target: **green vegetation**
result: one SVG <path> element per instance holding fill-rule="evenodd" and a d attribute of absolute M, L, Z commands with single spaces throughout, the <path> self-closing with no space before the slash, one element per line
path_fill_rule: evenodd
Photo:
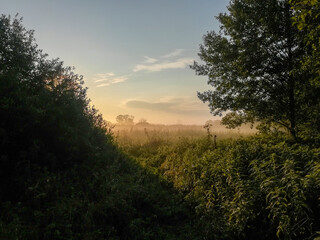
<path fill-rule="evenodd" d="M 304 42 L 308 50 L 308 54 L 304 57 L 303 64 L 304 70 L 310 72 L 308 73 L 313 73 L 312 78 L 312 84 L 316 85 L 319 81 L 320 71 L 319 73 L 320 65 L 320 51 L 319 53 L 320 41 L 319 25 L 320 17 L 320 2 L 317 0 L 290 0 L 292 7 L 295 12 L 293 19 L 294 24 L 298 29 L 304 33 Z"/>
<path fill-rule="evenodd" d="M 218 122 L 208 122 L 203 126 L 169 126 L 148 124 L 143 118 L 137 125 L 133 124 L 133 115 L 118 115 L 118 124 L 114 128 L 104 121 L 96 109 L 90 106 L 82 80 L 70 67 L 64 67 L 59 59 L 50 60 L 36 45 L 32 31 L 28 31 L 22 26 L 21 19 L 0 16 L 0 239 L 42 239 L 180 239 L 249 240 L 253 239 L 270 240 L 319 240 L 320 222 L 320 167 L 319 48 L 318 20 L 319 16 L 319 2 L 313 0 L 299 1 L 271 0 L 266 2 L 255 0 L 232 0 L 229 6 L 229 14 L 221 14 L 218 18 L 222 24 L 222 34 L 208 33 L 199 54 L 204 64 L 195 63 L 193 67 L 199 75 L 207 75 L 214 89 L 199 95 L 202 100 L 208 102 L 213 114 L 231 111 L 221 122 L 235 128 L 245 122 L 259 121 L 259 133 L 254 131 L 249 134 L 240 130 L 221 130 Z"/>
<path fill-rule="evenodd" d="M 142 145 L 135 145 L 125 148 L 130 154 L 135 156 L 136 161 L 142 166 L 170 183 L 184 195 L 185 200 L 194 208 L 201 220 L 203 239 L 313 239 L 320 228 L 320 207 L 319 203 L 320 181 L 320 147 L 306 144 L 299 144 L 288 141 L 286 136 L 282 134 L 268 134 L 236 139 L 226 139 L 218 141 L 216 147 L 209 138 L 189 139 L 184 138 L 174 142 L 169 142 L 150 141 Z"/>
<path fill-rule="evenodd" d="M 0 239 L 42 240 L 49 239 L 180 239 L 188 238 L 197 239 L 196 229 L 197 223 L 196 217 L 177 192 L 140 167 L 122 153 L 114 144 L 110 129 L 95 109 L 89 106 L 89 101 L 86 96 L 86 89 L 82 87 L 82 77 L 73 73 L 71 68 L 63 66 L 58 59 L 49 60 L 37 47 L 32 31 L 28 31 L 22 26 L 21 19 L 0 16 L 0 179 Z"/>
<path fill-rule="evenodd" d="M 210 32 L 204 36 L 204 43 L 200 47 L 199 56 L 203 63 L 195 62 L 192 67 L 198 75 L 208 76 L 208 82 L 213 88 L 203 93 L 199 93 L 199 97 L 202 101 L 207 102 L 211 111 L 215 115 L 220 115 L 226 111 L 230 111 L 224 119 L 225 124 L 238 125 L 247 122 L 259 121 L 265 124 L 272 124 L 287 129 L 291 134 L 293 138 L 303 138 L 307 135 L 317 135 L 319 130 L 319 104 L 320 90 L 318 81 L 314 82 L 314 74 L 318 75 L 319 64 L 315 71 L 306 71 L 303 62 L 310 57 L 310 41 L 305 42 L 313 33 L 318 32 L 318 12 L 314 12 L 314 17 L 311 21 L 315 27 L 306 31 L 310 33 L 306 37 L 305 32 L 299 30 L 293 23 L 296 14 L 300 14 L 300 7 L 294 12 L 288 0 L 271 0 L 266 2 L 258 0 L 232 0 L 228 7 L 229 13 L 221 14 L 217 17 L 221 24 L 221 29 L 220 33 Z M 316 39 L 312 38 L 315 43 L 313 57 L 317 57 L 319 52 L 318 45 L 319 35 Z M 303 9 L 307 2 L 313 2 L 315 6 L 318 1 L 310 1 L 297 1 Z M 297 20 L 305 19 L 303 12 Z"/>
<path fill-rule="evenodd" d="M 319 2 L 311 0 L 302 1 L 274 0 L 265 2 L 256 0 L 232 0 L 228 7 L 229 13 L 221 14 L 217 17 L 221 24 L 220 34 L 213 32 L 206 33 L 199 55 L 203 63 L 195 62 L 192 68 L 200 75 L 208 75 L 208 83 L 213 89 L 199 94 L 199 98 L 208 104 L 212 113 L 217 116 L 229 110 L 221 122 L 232 128 L 245 123 L 259 122 L 260 134 L 238 139 L 220 139 L 216 144 L 212 139 L 209 131 L 208 137 L 171 139 L 155 136 L 144 143 L 132 141 L 128 145 L 128 136 L 125 141 L 120 139 L 119 143 L 142 166 L 170 183 L 183 194 L 186 201 L 193 206 L 201 220 L 204 239 L 318 239 L 317 235 L 320 228 L 320 152 L 319 135 L 320 127 L 319 115 Z"/>

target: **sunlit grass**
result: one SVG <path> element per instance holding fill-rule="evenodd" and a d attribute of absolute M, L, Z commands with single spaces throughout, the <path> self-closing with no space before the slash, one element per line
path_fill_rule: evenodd
<path fill-rule="evenodd" d="M 199 125 L 156 125 L 152 124 L 122 125 L 116 125 L 113 130 L 115 138 L 118 144 L 123 148 L 137 146 L 141 146 L 152 143 L 156 144 L 173 144 L 178 142 L 182 139 L 197 139 L 209 137 L 213 140 L 215 135 L 217 141 L 228 139 L 233 139 L 250 135 L 255 134 L 257 130 L 252 129 L 248 126 L 236 129 L 228 129 L 221 125 L 219 121 L 215 121 L 213 125 L 208 129 L 203 126 Z"/>

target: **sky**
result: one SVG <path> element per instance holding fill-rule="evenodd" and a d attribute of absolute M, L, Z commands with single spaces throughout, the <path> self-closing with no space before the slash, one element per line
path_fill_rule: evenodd
<path fill-rule="evenodd" d="M 195 61 L 199 61 L 198 54 L 203 35 L 212 30 L 219 31 L 219 23 L 215 16 L 222 12 L 226 12 L 229 0 L 99 0 L 0 0 L 0 14 L 11 15 L 19 14 L 23 19 L 23 24 L 26 28 L 35 30 L 35 37 L 40 49 L 49 54 L 49 58 L 59 58 L 63 61 L 65 66 L 74 66 L 76 73 L 84 76 L 85 85 L 88 89 L 88 96 L 91 100 L 91 104 L 101 112 L 105 120 L 115 123 L 117 115 L 126 114 L 134 116 L 137 123 L 142 118 L 151 123 L 168 124 L 204 124 L 207 120 L 218 118 L 211 115 L 207 104 L 200 101 L 197 96 L 197 92 L 202 92 L 211 88 L 207 84 L 207 78 L 203 76 L 197 76 L 189 66 Z"/>

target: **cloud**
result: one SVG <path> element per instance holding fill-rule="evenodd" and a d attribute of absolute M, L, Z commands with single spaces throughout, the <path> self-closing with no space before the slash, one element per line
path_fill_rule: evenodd
<path fill-rule="evenodd" d="M 156 62 L 159 60 L 146 56 L 144 56 L 145 60 L 143 63 L 151 63 L 151 64 Z"/>
<path fill-rule="evenodd" d="M 102 82 L 110 78 L 111 76 L 112 78 L 115 74 L 111 72 L 110 73 L 96 74 L 96 77 L 94 78 L 94 82 Z"/>
<path fill-rule="evenodd" d="M 133 71 L 136 72 L 142 71 L 155 72 L 161 71 L 167 69 L 180 69 L 184 68 L 189 65 L 192 64 L 193 60 L 194 59 L 188 58 L 182 58 L 175 60 L 171 61 L 167 61 L 159 63 L 151 64 L 139 64 L 134 67 Z"/>
<path fill-rule="evenodd" d="M 168 69 L 182 69 L 192 64 L 194 60 L 190 58 L 182 57 L 180 55 L 186 50 L 182 49 L 175 49 L 175 50 L 169 53 L 158 58 L 159 59 L 148 57 L 150 56 L 144 56 L 145 60 L 141 63 L 134 66 L 133 71 L 134 72 L 138 72 L 142 71 L 149 72 L 157 72 Z M 178 58 L 179 55 L 180 57 Z"/>
<path fill-rule="evenodd" d="M 95 83 L 100 83 L 95 87 L 101 87 L 110 86 L 110 85 L 126 81 L 129 78 L 126 76 L 115 76 L 115 74 L 111 72 L 107 73 L 99 74 L 96 74 L 96 77 L 93 79 Z"/>
<path fill-rule="evenodd" d="M 179 56 L 186 50 L 182 49 L 175 49 L 175 50 L 161 57 L 166 58 L 170 58 Z"/>
<path fill-rule="evenodd" d="M 175 58 L 180 55 L 186 50 L 182 49 L 175 49 L 175 50 L 163 56 L 158 58 L 158 59 L 147 56 L 142 57 L 144 58 L 141 64 L 136 64 L 132 71 L 135 72 L 157 72 L 168 69 L 182 69 L 193 63 L 193 59 L 189 58 Z M 93 79 L 94 82 L 97 83 L 96 87 L 105 87 L 114 84 L 126 81 L 129 76 L 133 75 L 133 73 L 127 74 L 128 75 L 116 76 L 112 71 L 107 73 L 101 73 L 97 74 Z"/>
<path fill-rule="evenodd" d="M 170 113 L 183 114 L 200 114 L 204 113 L 207 114 L 208 110 L 206 109 L 208 108 L 203 106 L 202 102 L 194 100 L 189 97 L 182 97 L 166 96 L 155 101 L 151 101 L 139 99 L 130 99 L 126 101 L 125 101 L 124 105 L 129 108 L 143 109 L 148 110 L 154 111 L 158 111 Z"/>

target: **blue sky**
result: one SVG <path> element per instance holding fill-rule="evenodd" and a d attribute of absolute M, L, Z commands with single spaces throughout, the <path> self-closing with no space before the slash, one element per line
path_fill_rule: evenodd
<path fill-rule="evenodd" d="M 88 95 L 94 106 L 100 110 L 106 120 L 113 122 L 118 114 L 129 114 L 135 116 L 135 121 L 144 118 L 153 123 L 173 124 L 177 123 L 190 124 L 202 124 L 209 119 L 215 119 L 210 115 L 208 107 L 197 98 L 197 91 L 203 91 L 209 89 L 206 78 L 197 76 L 188 66 L 197 58 L 199 46 L 202 42 L 202 36 L 209 30 L 219 31 L 219 23 L 214 17 L 221 12 L 226 12 L 227 0 L 157 0 L 86 0 L 0 0 L 0 14 L 13 15 L 17 13 L 23 18 L 24 26 L 28 29 L 34 29 L 36 39 L 40 49 L 44 50 L 52 58 L 59 57 L 66 65 L 75 67 L 75 72 L 84 76 L 85 84 L 88 88 Z"/>

